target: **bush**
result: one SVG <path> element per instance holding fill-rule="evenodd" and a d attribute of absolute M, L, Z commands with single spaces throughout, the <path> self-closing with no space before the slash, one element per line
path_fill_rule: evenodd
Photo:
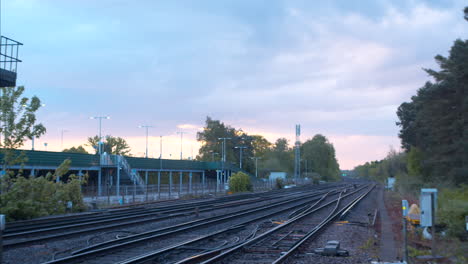
<path fill-rule="evenodd" d="M 229 184 L 229 188 L 232 193 L 241 192 L 253 191 L 253 189 L 250 177 L 246 174 L 242 172 L 239 172 L 234 174 L 230 177 Z"/>
<path fill-rule="evenodd" d="M 284 187 L 284 180 L 281 178 L 276 178 L 275 185 L 277 190 L 278 189 L 283 189 Z"/>
<path fill-rule="evenodd" d="M 26 178 L 22 176 L 5 175 L 2 179 L 1 184 L 2 192 L 0 195 L 0 213 L 5 214 L 8 221 L 24 220 L 39 217 L 56 214 L 62 214 L 66 212 L 68 202 L 72 202 L 73 206 L 70 210 L 73 212 L 85 210 L 85 206 L 82 198 L 81 189 L 82 182 L 74 175 L 70 175 L 66 183 L 60 182 L 56 183 L 54 178 L 62 176 L 67 172 L 72 161 L 66 160 L 59 167 L 54 174 L 49 173 L 46 177 L 34 177 Z"/>
<path fill-rule="evenodd" d="M 437 219 L 435 220 L 438 222 L 447 225 L 447 230 L 449 235 L 458 237 L 462 239 L 466 239 L 465 220 L 465 216 L 468 211 L 468 185 L 462 185 L 461 187 L 453 189 L 442 189 L 438 197 Z"/>

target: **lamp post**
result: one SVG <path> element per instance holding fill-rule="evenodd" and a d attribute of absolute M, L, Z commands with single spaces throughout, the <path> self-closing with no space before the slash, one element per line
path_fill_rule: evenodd
<path fill-rule="evenodd" d="M 240 150 L 240 169 L 242 169 L 242 157 L 243 149 L 245 149 L 248 147 L 244 146 L 237 146 L 233 147 Z"/>
<path fill-rule="evenodd" d="M 183 134 L 187 134 L 187 132 L 183 132 L 181 131 L 176 133 L 181 135 L 181 143 L 180 156 L 180 160 L 184 159 L 183 158 L 183 153 L 182 149 L 183 145 L 182 144 L 183 138 Z"/>
<path fill-rule="evenodd" d="M 233 138 L 221 137 L 223 138 L 218 138 L 218 140 L 222 140 L 222 161 L 225 162 L 226 162 L 226 150 L 225 152 L 226 146 L 226 140 L 230 140 Z"/>
<path fill-rule="evenodd" d="M 259 157 L 250 157 L 255 160 L 255 176 L 257 180 L 258 178 L 258 160 L 262 158 Z"/>
<path fill-rule="evenodd" d="M 214 162 L 214 157 L 215 155 L 219 155 L 219 153 L 212 151 L 210 151 L 210 152 L 212 156 L 212 162 Z"/>
<path fill-rule="evenodd" d="M 69 132 L 69 130 L 63 129 L 61 131 L 61 149 L 63 152 L 63 140 L 64 134 L 65 132 Z"/>
<path fill-rule="evenodd" d="M 160 170 L 158 174 L 159 176 L 157 177 L 160 177 L 160 175 L 162 168 L 162 140 L 163 136 L 161 134 L 160 136 L 160 157 L 159 155 L 160 163 Z M 160 178 L 158 178 L 158 187 L 160 183 L 159 182 Z M 159 190 L 158 193 L 159 195 Z"/>
<path fill-rule="evenodd" d="M 101 146 L 102 136 L 101 134 L 102 122 L 103 119 L 110 119 L 110 117 L 108 116 L 93 116 L 95 117 L 90 117 L 90 119 L 98 119 L 99 121 L 99 138 L 98 149 L 98 153 L 101 154 L 102 150 Z"/>
<path fill-rule="evenodd" d="M 140 125 L 137 127 L 141 128 L 145 128 L 146 132 L 146 148 L 145 157 L 148 158 L 148 132 L 149 128 L 151 128 L 154 126 L 146 125 Z"/>

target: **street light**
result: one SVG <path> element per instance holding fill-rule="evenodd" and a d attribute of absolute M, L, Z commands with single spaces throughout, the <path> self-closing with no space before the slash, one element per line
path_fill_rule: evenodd
<path fill-rule="evenodd" d="M 153 127 L 154 126 L 146 125 L 140 125 L 137 127 L 141 128 L 145 128 L 146 130 L 146 152 L 145 157 L 148 158 L 148 129 Z"/>
<path fill-rule="evenodd" d="M 63 129 L 61 131 L 61 149 L 63 152 L 63 137 L 65 132 L 69 132 L 69 130 Z"/>
<path fill-rule="evenodd" d="M 98 119 L 99 121 L 99 136 L 98 151 L 100 155 L 102 151 L 101 144 L 102 138 L 101 133 L 102 123 L 102 119 L 110 119 L 110 117 L 108 116 L 93 116 L 95 117 L 90 117 L 90 119 Z"/>
<path fill-rule="evenodd" d="M 233 138 L 222 137 L 220 138 L 218 138 L 218 140 L 222 140 L 222 161 L 225 162 L 226 162 L 226 150 L 225 152 L 226 144 L 226 140 L 230 140 Z"/>
<path fill-rule="evenodd" d="M 255 160 L 255 168 L 256 172 L 255 175 L 258 180 L 258 160 L 262 158 L 259 157 L 250 157 Z"/>
<path fill-rule="evenodd" d="M 220 154 L 211 150 L 210 152 L 212 156 L 212 162 L 214 162 L 214 157 L 215 155 L 219 155 Z"/>
<path fill-rule="evenodd" d="M 180 156 L 180 160 L 184 159 L 183 158 L 182 145 L 183 147 L 182 142 L 183 138 L 183 134 L 187 134 L 187 132 L 185 132 L 179 131 L 181 132 L 176 132 L 176 133 L 181 135 L 181 145 Z"/>
<path fill-rule="evenodd" d="M 240 150 L 240 169 L 242 169 L 242 157 L 243 149 L 245 149 L 248 147 L 244 146 L 237 146 L 233 147 Z"/>

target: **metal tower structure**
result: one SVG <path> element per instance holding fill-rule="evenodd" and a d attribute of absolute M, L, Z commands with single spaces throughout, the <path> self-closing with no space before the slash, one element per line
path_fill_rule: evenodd
<path fill-rule="evenodd" d="M 295 155 L 294 174 L 294 179 L 297 183 L 297 181 L 300 177 L 300 170 L 301 172 L 300 165 L 300 124 L 296 125 L 296 132 L 295 151 Z"/>

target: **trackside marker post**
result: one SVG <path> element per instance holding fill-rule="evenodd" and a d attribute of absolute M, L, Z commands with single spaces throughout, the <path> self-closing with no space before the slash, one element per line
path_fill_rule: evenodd
<path fill-rule="evenodd" d="M 402 207 L 403 233 L 404 242 L 403 246 L 404 256 L 404 260 L 407 264 L 408 260 L 408 256 L 407 241 L 407 220 L 406 218 L 408 214 L 408 201 L 406 200 L 402 200 Z"/>
<path fill-rule="evenodd" d="M 4 214 L 0 214 L 0 263 L 2 263 L 3 247 L 3 232 L 5 229 L 6 219 L 5 221 L 5 216 Z"/>

